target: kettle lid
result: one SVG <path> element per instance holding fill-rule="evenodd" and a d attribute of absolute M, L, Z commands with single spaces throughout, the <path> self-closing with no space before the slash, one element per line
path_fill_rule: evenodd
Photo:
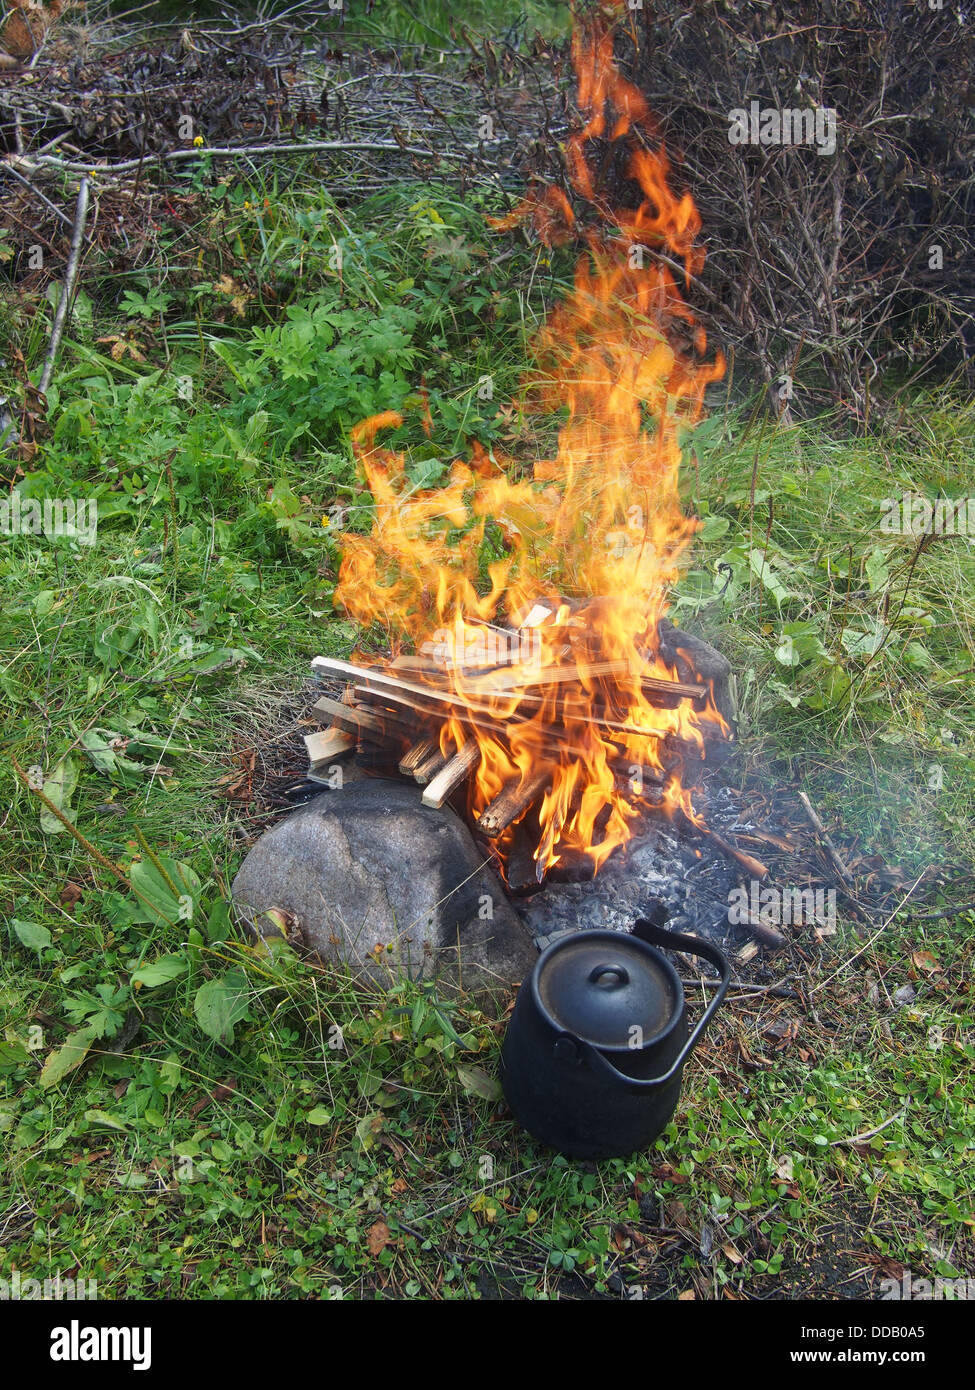
<path fill-rule="evenodd" d="M 608 931 L 580 931 L 552 945 L 535 966 L 534 992 L 538 1006 L 556 1028 L 602 1049 L 639 1049 L 662 1038 L 683 1011 L 684 998 L 681 983 L 672 965 L 659 951 L 627 933 Z"/>

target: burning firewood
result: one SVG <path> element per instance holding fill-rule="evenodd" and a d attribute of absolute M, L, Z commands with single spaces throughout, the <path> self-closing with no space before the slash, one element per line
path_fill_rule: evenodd
<path fill-rule="evenodd" d="M 554 772 L 552 768 L 546 767 L 525 779 L 520 777 L 511 780 L 489 804 L 477 819 L 476 826 L 480 832 L 492 838 L 498 836 L 525 812 L 553 780 Z"/>
<path fill-rule="evenodd" d="M 413 778 L 419 784 L 424 786 L 437 776 L 450 760 L 451 755 L 442 751 L 436 744 L 432 753 L 413 770 Z"/>
<path fill-rule="evenodd" d="M 422 796 L 423 806 L 438 808 L 446 801 L 455 788 L 467 779 L 476 767 L 480 759 L 480 749 L 476 742 L 470 741 L 462 745 L 428 784 Z"/>
<path fill-rule="evenodd" d="M 514 672 L 509 668 L 503 668 L 473 683 L 473 689 L 480 694 L 509 695 L 533 686 L 572 683 L 578 684 L 584 679 L 588 681 L 601 677 L 625 678 L 633 674 L 629 663 L 621 661 L 585 662 L 569 666 L 545 666 L 540 669 Z M 707 689 L 704 685 L 683 683 L 644 676 L 640 680 L 641 689 L 647 697 L 660 696 L 667 700 L 687 698 L 700 700 L 707 696 Z"/>
<path fill-rule="evenodd" d="M 405 776 L 413 776 L 414 772 L 435 753 L 439 751 L 437 742 L 433 738 L 425 737 L 412 744 L 398 764 L 399 772 Z"/>
<path fill-rule="evenodd" d="M 581 781 L 578 794 L 542 801 L 568 765 L 601 767 L 606 805 L 619 798 L 666 810 L 674 769 L 682 769 L 693 785 L 693 770 L 722 731 L 718 724 L 702 726 L 703 747 L 676 732 L 684 725 L 661 714 L 662 728 L 615 718 L 592 690 L 613 692 L 615 682 L 633 681 L 629 662 L 588 660 L 569 666 L 560 658 L 546 667 L 461 666 L 455 662 L 400 656 L 381 668 L 321 656 L 312 663 L 316 673 L 346 681 L 341 700 L 323 696 L 314 712 L 331 722 L 327 744 L 314 745 L 316 761 L 345 752 L 357 742 L 368 745 L 371 768 L 390 767 L 424 787 L 423 804 L 438 807 L 465 787 L 466 810 L 475 829 L 491 841 L 503 840 L 503 856 L 510 862 L 514 851 L 507 830 L 526 823 L 529 811 L 544 804 L 548 808 L 546 825 L 533 822 L 539 844 L 524 844 L 526 882 L 540 883 L 558 855 L 557 846 L 565 825 L 577 812 L 586 783 Z M 648 678 L 637 673 L 640 687 L 650 685 L 653 710 L 670 711 L 690 701 L 696 708 L 708 688 L 694 682 Z M 498 793 L 478 799 L 476 774 L 485 756 L 510 769 Z M 765 866 L 715 835 L 717 846 L 758 877 L 765 876 Z M 515 751 L 530 728 L 535 766 L 521 773 Z M 619 695 L 619 704 L 627 709 L 627 696 Z"/>

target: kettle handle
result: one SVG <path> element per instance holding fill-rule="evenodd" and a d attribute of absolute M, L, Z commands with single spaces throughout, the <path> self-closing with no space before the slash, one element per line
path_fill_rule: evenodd
<path fill-rule="evenodd" d="M 710 943 L 695 937 L 665 930 L 644 919 L 640 919 L 634 924 L 633 935 L 649 944 L 682 953 L 702 956 L 716 966 L 720 973 L 720 981 L 712 999 L 689 1035 L 681 1051 L 668 1070 L 659 1076 L 645 1079 L 631 1077 L 619 1071 L 599 1049 L 579 1039 L 572 1040 L 583 1049 L 587 1057 L 601 1069 L 610 1071 L 617 1080 L 624 1079 L 629 1089 L 655 1089 L 672 1080 L 679 1072 L 727 993 L 731 978 L 731 968 L 728 959 L 720 949 Z"/>

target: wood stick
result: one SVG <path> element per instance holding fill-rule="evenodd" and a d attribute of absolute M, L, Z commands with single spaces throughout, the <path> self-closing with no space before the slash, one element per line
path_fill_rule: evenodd
<path fill-rule="evenodd" d="M 421 715 L 441 716 L 437 706 L 446 706 L 449 710 L 458 712 L 470 725 L 502 733 L 515 721 L 486 706 L 476 704 L 453 692 L 420 685 L 367 669 L 361 670 L 332 658 L 314 658 L 313 667 L 335 674 L 332 668 L 339 668 L 337 674 L 350 674 L 366 683 L 356 686 L 357 695 L 408 707 Z M 585 719 L 594 727 L 611 734 L 674 742 L 673 736 L 623 723 L 579 710 L 576 718 Z M 525 695 L 520 698 L 519 705 L 538 706 L 543 699 L 538 695 Z M 696 745 L 679 739 L 689 753 L 698 751 Z M 519 691 L 502 693 L 518 697 Z M 560 731 L 552 730 L 553 737 L 558 737 Z"/>
<path fill-rule="evenodd" d="M 740 922 L 736 923 L 764 944 L 773 949 L 781 949 L 787 945 L 787 939 L 783 934 L 764 923 L 761 919 L 750 913 L 743 913 Z"/>
<path fill-rule="evenodd" d="M 39 392 L 44 395 L 49 387 L 67 316 L 77 274 L 89 203 L 89 178 L 86 173 L 80 183 L 76 206 L 70 250 L 61 292 L 56 311 L 48 348 L 38 385 Z"/>
<path fill-rule="evenodd" d="M 499 835 L 530 806 L 554 778 L 555 768 L 542 768 L 525 780 L 521 776 L 511 779 L 478 817 L 475 828 L 492 838 Z"/>
<path fill-rule="evenodd" d="M 428 654 L 402 655 L 389 662 L 389 671 L 413 672 L 446 684 L 449 680 L 452 673 L 458 671 L 468 676 L 472 674 L 484 674 L 490 671 L 506 669 L 496 661 L 486 660 L 481 662 L 437 660 Z"/>
<path fill-rule="evenodd" d="M 306 774 L 306 780 L 313 783 L 331 788 L 336 789 L 335 771 L 336 771 L 334 758 L 331 763 L 318 763 L 311 766 Z"/>
<path fill-rule="evenodd" d="M 352 734 L 337 728 L 332 728 L 327 731 L 303 736 L 310 763 L 314 765 L 335 757 L 341 756 L 354 750 L 357 740 Z"/>
<path fill-rule="evenodd" d="M 417 768 L 439 750 L 439 744 L 432 738 L 423 738 L 411 746 L 399 763 L 399 770 L 403 775 L 412 776 Z"/>
<path fill-rule="evenodd" d="M 420 734 L 432 722 L 441 722 L 451 713 L 449 709 L 423 707 L 415 697 L 399 698 L 391 692 L 380 692 L 367 686 L 350 685 L 345 688 L 352 693 L 352 702 L 359 708 L 363 708 L 382 717 L 397 718 L 400 722 L 412 726 Z"/>
<path fill-rule="evenodd" d="M 582 676 L 613 676 L 626 677 L 634 674 L 631 664 L 624 660 L 584 662 L 579 665 L 555 666 L 541 666 L 515 673 L 506 668 L 474 683 L 475 689 L 498 694 L 516 694 L 524 687 L 580 681 Z M 645 675 L 639 681 L 645 694 L 657 694 L 682 698 L 703 699 L 709 690 L 704 685 L 684 683 Z M 509 678 L 505 684 L 505 674 Z M 511 675 L 516 677 L 512 683 Z"/>
<path fill-rule="evenodd" d="M 830 1146 L 845 1146 L 865 1142 L 878 1135 L 893 1124 L 904 1119 L 907 1112 L 906 1106 L 900 1110 L 879 1125 L 866 1131 L 848 1137 L 830 1141 Z"/>
<path fill-rule="evenodd" d="M 415 695 L 404 689 L 400 691 L 388 690 L 378 691 L 366 686 L 355 686 L 356 693 L 362 698 L 369 698 L 380 703 L 388 703 L 411 711 L 414 717 L 425 722 L 430 721 L 439 725 L 449 716 L 462 717 L 467 724 L 501 734 L 507 725 L 521 721 L 508 720 L 477 707 L 468 706 L 458 697 L 446 695 L 442 700 L 424 704 L 422 696 Z"/>
<path fill-rule="evenodd" d="M 407 693 L 377 692 L 365 687 L 356 687 L 356 691 L 363 697 L 401 705 L 421 719 L 424 715 L 439 725 L 448 713 L 472 728 L 483 730 L 507 746 L 509 739 L 509 731 L 528 721 L 509 719 L 465 705 L 460 701 L 450 702 L 452 707 L 447 711 L 425 708 L 419 698 Z M 563 731 L 553 727 L 546 733 L 554 754 L 586 758 L 587 752 L 577 746 L 565 743 Z"/>
<path fill-rule="evenodd" d="M 853 875 L 839 854 L 805 791 L 799 791 L 798 796 L 811 823 L 823 847 L 826 851 L 835 869 L 845 883 L 853 884 Z"/>
<path fill-rule="evenodd" d="M 312 669 L 320 674 L 344 676 L 348 680 L 357 682 L 382 698 L 388 695 L 411 695 L 437 705 L 446 705 L 463 709 L 467 705 L 462 698 L 450 692 L 404 680 L 373 668 L 362 668 L 335 658 L 315 657 L 312 662 Z"/>
<path fill-rule="evenodd" d="M 336 658 L 316 657 L 312 662 L 313 671 L 329 675 L 341 675 L 382 691 L 399 690 L 421 697 L 466 708 L 471 706 L 471 701 L 454 692 L 446 691 L 393 676 L 389 672 L 366 667 L 362 668 Z M 578 681 L 580 672 L 576 666 L 543 668 L 525 673 L 515 688 L 493 685 L 490 681 L 503 673 L 472 683 L 471 695 L 480 694 L 503 698 L 520 697 L 527 688 L 534 685 Z M 707 687 L 645 677 L 641 682 L 642 688 L 665 695 L 699 699 L 707 695 Z M 588 665 L 589 674 L 621 674 L 630 670 L 626 662 L 598 662 Z M 642 735 L 648 732 L 631 726 L 617 726 L 622 730 Z M 508 668 L 502 668 L 505 677 L 509 675 Z"/>
<path fill-rule="evenodd" d="M 509 720 L 465 705 L 458 701 L 451 712 L 467 726 L 489 733 L 507 747 L 510 741 L 510 732 L 525 721 L 514 719 Z M 380 693 L 365 686 L 355 686 L 356 694 L 363 699 L 392 704 L 409 712 L 421 722 L 425 717 L 439 725 L 447 711 L 425 708 L 420 698 L 404 692 L 384 691 Z M 656 740 L 665 759 L 671 754 L 683 756 L 698 752 L 697 747 L 672 735 L 660 735 L 641 730 L 628 729 L 632 733 Z M 592 751 L 565 742 L 563 730 L 552 728 L 546 732 L 553 760 L 562 757 L 586 758 Z M 619 753 L 610 757 L 615 771 L 625 780 L 630 777 L 629 768 L 634 759 L 625 759 Z M 665 783 L 668 773 L 645 766 L 643 772 L 644 781 Z M 594 717 L 590 721 L 595 727 L 629 729 Z"/>
<path fill-rule="evenodd" d="M 480 749 L 476 742 L 472 740 L 463 744 L 428 785 L 424 791 L 421 799 L 423 805 L 433 808 L 440 808 L 455 788 L 470 776 L 480 760 Z"/>
<path fill-rule="evenodd" d="M 756 879 L 764 879 L 769 873 L 768 867 L 761 862 L 741 850 L 712 829 L 706 826 L 695 826 L 701 833 L 707 836 L 725 853 L 735 860 Z"/>
<path fill-rule="evenodd" d="M 391 735 L 395 737 L 401 733 L 401 717 L 391 713 L 387 719 L 353 705 L 348 705 L 323 696 L 312 708 L 324 717 L 329 718 L 334 726 L 352 733 L 379 734 L 384 740 Z"/>
<path fill-rule="evenodd" d="M 796 852 L 796 845 L 789 839 L 764 829 L 759 828 L 749 833 L 739 832 L 739 840 L 770 845 L 792 855 Z"/>
<path fill-rule="evenodd" d="M 494 732 L 503 737 L 506 730 L 519 723 L 528 721 L 502 715 L 488 707 L 468 702 L 462 697 L 447 691 L 438 691 L 431 687 L 417 687 L 408 682 L 390 681 L 389 688 L 375 689 L 368 685 L 357 685 L 355 689 L 357 696 L 407 707 L 419 715 L 442 719 L 445 712 L 451 712 L 472 726 Z M 644 738 L 677 745 L 689 752 L 698 752 L 697 745 L 670 735 L 619 722 L 579 710 L 574 716 L 609 734 Z M 538 707 L 543 697 L 526 695 L 520 699 L 519 706 Z M 553 741 L 562 739 L 562 732 L 555 727 L 549 731 Z M 573 751 L 560 742 L 560 747 L 566 752 Z M 446 706 L 447 710 L 436 709 L 437 705 Z"/>
<path fill-rule="evenodd" d="M 302 154 L 323 151 L 398 151 L 421 158 L 442 159 L 461 161 L 469 157 L 467 150 L 448 151 L 442 147 L 435 151 L 391 141 L 334 140 L 330 141 L 309 141 L 232 146 L 216 146 L 205 149 L 206 156 L 213 158 L 247 158 L 267 154 L 275 157 L 290 153 Z M 28 172 L 37 167 L 46 167 L 72 174 L 89 173 L 94 166 L 100 178 L 110 177 L 152 165 L 199 159 L 202 151 L 193 147 L 179 147 L 143 155 L 139 157 L 93 165 L 90 159 L 86 162 L 70 161 L 51 156 L 25 156 L 17 162 Z"/>
<path fill-rule="evenodd" d="M 426 785 L 447 765 L 451 755 L 445 754 L 440 750 L 439 746 L 435 744 L 435 751 L 422 763 L 417 766 L 413 773 L 414 780 L 421 785 Z"/>

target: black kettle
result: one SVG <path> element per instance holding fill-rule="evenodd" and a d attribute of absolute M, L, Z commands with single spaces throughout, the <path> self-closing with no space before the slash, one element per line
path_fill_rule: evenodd
<path fill-rule="evenodd" d="M 597 1159 L 625 1156 L 647 1148 L 670 1120 L 678 1101 L 684 1063 L 726 994 L 731 970 L 725 955 L 710 943 L 639 920 L 630 934 L 607 930 L 581 931 L 560 939 L 543 952 L 520 989 L 502 1048 L 503 1087 L 506 1100 L 517 1121 L 540 1142 L 572 1158 Z M 656 947 L 704 957 L 720 970 L 720 982 L 697 1024 L 688 1033 L 683 986 L 672 964 Z"/>

